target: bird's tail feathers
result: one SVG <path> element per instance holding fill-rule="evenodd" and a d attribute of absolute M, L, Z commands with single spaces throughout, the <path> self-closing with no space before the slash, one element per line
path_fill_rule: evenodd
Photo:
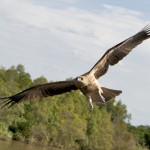
<path fill-rule="evenodd" d="M 101 87 L 102 91 L 102 93 L 101 93 L 97 91 L 90 93 L 90 96 L 93 102 L 96 102 L 105 103 L 113 99 L 117 96 L 123 92 L 119 90 L 116 90 L 110 89 L 103 87 Z"/>
<path fill-rule="evenodd" d="M 111 89 L 104 87 L 100 88 L 102 89 L 103 93 L 100 94 L 104 97 L 106 103 L 107 101 L 108 103 L 108 101 L 113 99 L 117 96 L 121 94 L 123 92 L 121 90 L 117 90 Z"/>

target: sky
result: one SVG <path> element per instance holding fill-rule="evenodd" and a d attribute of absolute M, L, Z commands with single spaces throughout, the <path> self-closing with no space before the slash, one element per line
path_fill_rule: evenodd
<path fill-rule="evenodd" d="M 31 74 L 32 80 L 41 76 L 45 77 L 50 81 L 55 81 L 64 80 L 70 77 L 76 77 L 90 70 L 95 63 L 99 60 L 106 50 L 135 34 L 145 26 L 150 23 L 150 8 L 149 10 L 150 0 L 141 0 L 143 1 L 132 0 L 121 1 L 111 0 L 63 0 L 0 0 L 0 66 L 7 68 L 11 67 L 13 65 L 23 64 L 27 72 Z M 132 116 L 131 124 L 136 125 L 150 125 L 150 99 L 149 95 L 150 85 L 150 39 L 145 41 L 137 47 L 126 57 L 116 65 L 110 68 L 106 75 L 99 79 L 100 84 L 106 87 L 124 91 L 117 99 L 127 106 L 128 111 Z"/>

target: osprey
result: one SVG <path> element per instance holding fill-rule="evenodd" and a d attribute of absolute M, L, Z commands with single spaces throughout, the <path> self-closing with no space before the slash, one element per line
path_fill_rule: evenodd
<path fill-rule="evenodd" d="M 80 90 L 89 102 L 91 110 L 92 108 L 93 110 L 93 106 L 92 102 L 96 102 L 105 103 L 109 101 L 119 95 L 123 91 L 110 89 L 109 88 L 103 87 L 98 83 L 98 79 L 105 74 L 108 70 L 109 66 L 112 66 L 116 64 L 121 60 L 138 45 L 142 43 L 146 39 L 150 38 L 150 25 L 145 26 L 141 31 L 127 39 L 118 44 L 106 51 L 106 52 L 97 63 L 93 66 L 91 70 L 84 74 L 75 78 L 72 80 L 68 81 L 64 81 L 54 82 L 43 84 L 37 85 L 27 89 L 15 95 L 10 96 L 2 98 L 0 98 L 2 101 L 1 100 L 2 107 L 9 105 L 9 107 L 13 106 L 14 104 L 22 102 L 22 101 L 37 98 L 41 98 L 49 96 L 52 96 L 60 94 L 67 92 L 69 92 L 72 90 Z"/>

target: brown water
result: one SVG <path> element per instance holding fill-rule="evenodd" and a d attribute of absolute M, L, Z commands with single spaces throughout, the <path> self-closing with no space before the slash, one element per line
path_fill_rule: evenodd
<path fill-rule="evenodd" d="M 59 149 L 47 147 L 37 146 L 32 145 L 28 144 L 20 143 L 22 142 L 10 141 L 1 141 L 0 139 L 0 150 L 59 150 Z"/>

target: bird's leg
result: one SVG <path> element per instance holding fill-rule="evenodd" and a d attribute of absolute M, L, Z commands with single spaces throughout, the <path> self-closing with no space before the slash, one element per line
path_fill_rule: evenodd
<path fill-rule="evenodd" d="M 104 95 L 103 97 L 100 91 L 99 93 L 104 103 L 106 102 L 105 99 Z"/>
<path fill-rule="evenodd" d="M 94 108 L 91 97 L 88 97 L 89 102 L 89 106 L 92 111 Z"/>

